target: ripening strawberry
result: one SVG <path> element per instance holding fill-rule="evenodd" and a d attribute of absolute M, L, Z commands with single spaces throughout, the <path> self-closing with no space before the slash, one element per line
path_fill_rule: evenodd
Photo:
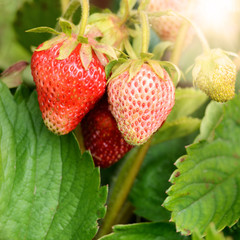
<path fill-rule="evenodd" d="M 117 122 L 119 130 L 120 130 L 124 138 L 129 144 L 136 145 L 142 144 L 148 140 L 152 134 L 159 129 L 169 114 L 174 104 L 175 98 L 175 87 L 167 72 L 162 68 L 162 78 L 157 74 L 149 64 L 142 64 L 139 71 L 131 78 L 129 78 L 129 71 L 127 70 L 111 80 L 108 86 L 108 92 L 110 107 L 110 109 Z"/>
<path fill-rule="evenodd" d="M 57 41 L 48 48 L 44 50 L 36 51 L 33 53 L 31 61 L 31 69 L 33 78 L 36 85 L 36 89 L 38 94 L 38 99 L 40 108 L 44 122 L 49 129 L 56 134 L 61 135 L 66 134 L 75 128 L 86 114 L 102 96 L 104 94 L 106 86 L 106 78 L 104 68 L 92 49 L 92 57 L 86 70 L 84 67 L 79 53 L 83 44 L 78 43 L 68 57 L 60 60 L 58 59 L 60 48 L 67 39 L 64 37 L 62 41 Z"/>
<path fill-rule="evenodd" d="M 133 146 L 130 145 L 125 141 L 117 127 L 117 124 L 109 109 L 109 104 L 105 95 L 96 105 L 83 119 L 81 123 L 82 128 L 82 132 L 86 149 L 90 150 L 94 161 L 96 166 L 104 168 L 108 167 L 115 163 L 125 155 Z"/>
<path fill-rule="evenodd" d="M 180 29 L 184 21 L 183 19 L 177 16 L 161 16 L 159 17 L 153 17 L 149 18 L 149 21 L 153 29 L 162 40 L 173 41 L 173 43 L 176 39 Z M 150 2 L 147 9 L 149 13 L 171 10 L 178 12 L 184 15 L 187 13 L 189 4 L 189 0 L 150 0 Z M 190 28 L 188 32 L 188 37 L 187 35 L 186 43 L 188 43 L 192 40 L 193 32 L 192 28 Z"/>
<path fill-rule="evenodd" d="M 192 72 L 193 76 L 193 82 L 195 86 L 196 86 L 204 92 L 213 100 L 220 102 L 225 102 L 232 99 L 235 94 L 236 70 L 236 66 L 231 59 L 227 56 L 225 52 L 220 49 L 213 49 L 209 52 L 205 53 L 196 58 L 195 64 Z"/>

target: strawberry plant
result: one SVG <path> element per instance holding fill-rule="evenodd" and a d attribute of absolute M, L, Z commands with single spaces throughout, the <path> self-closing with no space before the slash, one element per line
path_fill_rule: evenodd
<path fill-rule="evenodd" d="M 1 34 L 0 47 L 0 240 L 119 240 L 154 240 L 158 239 L 175 240 L 208 240 L 240 239 L 239 219 L 240 215 L 240 177 L 239 173 L 240 161 L 240 104 L 238 72 L 239 68 L 239 44 L 236 38 L 229 45 L 217 36 L 211 36 L 201 23 L 200 6 L 203 1 L 131 0 L 98 1 L 76 0 L 24 0 L 12 2 L 2 0 L 0 14 L 5 17 L 0 19 Z M 228 16 L 238 22 L 239 18 L 230 12 Z M 228 28 L 240 32 L 238 24 Z M 229 9 L 224 8 L 224 17 Z M 239 7 L 237 2 L 233 10 Z M 103 5 L 110 8 L 103 9 Z"/>

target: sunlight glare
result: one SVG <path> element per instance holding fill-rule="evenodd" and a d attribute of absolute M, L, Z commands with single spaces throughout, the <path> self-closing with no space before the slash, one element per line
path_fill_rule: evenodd
<path fill-rule="evenodd" d="M 197 17 L 200 22 L 204 27 L 204 28 L 213 29 L 222 29 L 223 27 L 227 27 L 231 20 L 231 18 L 236 11 L 237 7 L 236 0 L 198 0 L 197 15 Z"/>

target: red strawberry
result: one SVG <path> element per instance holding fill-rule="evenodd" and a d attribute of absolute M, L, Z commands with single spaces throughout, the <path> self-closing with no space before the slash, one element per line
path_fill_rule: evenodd
<path fill-rule="evenodd" d="M 149 19 L 151 25 L 153 29 L 158 35 L 162 40 L 175 41 L 178 34 L 180 28 L 184 21 L 184 20 L 179 17 L 175 16 L 163 16 L 159 17 L 154 17 Z M 151 12 L 157 12 L 171 10 L 178 12 L 184 15 L 186 15 L 186 14 L 188 10 L 189 0 L 151 0 L 148 6 L 148 11 Z M 192 27 L 191 29 L 188 33 L 188 37 L 186 42 L 190 42 L 192 38 L 193 34 Z"/>
<path fill-rule="evenodd" d="M 60 38 L 61 41 L 57 41 L 46 49 L 34 52 L 31 61 L 31 67 L 33 78 L 35 82 L 38 95 L 38 99 L 40 108 L 44 122 L 51 131 L 58 135 L 66 134 L 75 128 L 81 120 L 100 98 L 104 94 L 106 85 L 106 78 L 104 68 L 97 57 L 94 51 L 90 50 L 92 53 L 92 57 L 87 65 L 87 69 L 84 68 L 79 52 L 82 45 L 84 44 L 76 43 L 76 46 L 67 58 L 60 60 L 57 59 L 59 55 L 60 48 L 64 42 L 72 39 Z M 75 42 L 71 45 L 75 46 Z"/>
<path fill-rule="evenodd" d="M 96 166 L 104 168 L 108 167 L 116 162 L 124 156 L 133 146 L 126 143 L 117 127 L 117 124 L 108 107 L 107 97 L 104 96 L 96 105 L 83 119 L 81 123 L 83 136 L 84 138 L 85 147 L 90 150 L 94 160 Z"/>
<path fill-rule="evenodd" d="M 131 70 L 127 70 L 115 77 L 113 77 L 108 86 L 108 92 L 110 107 L 110 109 L 118 124 L 118 127 L 126 141 L 133 145 L 140 145 L 147 141 L 154 132 L 158 130 L 169 114 L 174 104 L 175 94 L 175 88 L 171 79 L 166 71 L 162 68 L 162 79 L 149 64 L 144 64 L 140 66 L 140 70 L 134 76 L 129 78 Z"/>

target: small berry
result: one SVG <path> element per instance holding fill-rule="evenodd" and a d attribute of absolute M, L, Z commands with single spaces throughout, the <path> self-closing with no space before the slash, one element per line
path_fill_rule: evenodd
<path fill-rule="evenodd" d="M 193 76 L 193 82 L 195 86 L 196 86 L 204 92 L 213 100 L 220 102 L 225 102 L 232 99 L 235 94 L 236 70 L 236 66 L 231 60 L 222 50 L 218 49 L 212 49 L 210 52 L 202 55 L 197 58 L 192 72 Z"/>
<path fill-rule="evenodd" d="M 117 127 L 117 124 L 109 109 L 109 104 L 105 95 L 96 105 L 83 119 L 81 123 L 83 136 L 86 149 L 90 150 L 92 155 L 96 166 L 104 168 L 108 167 L 115 163 L 125 155 L 133 146 L 130 145 L 125 141 Z"/>

